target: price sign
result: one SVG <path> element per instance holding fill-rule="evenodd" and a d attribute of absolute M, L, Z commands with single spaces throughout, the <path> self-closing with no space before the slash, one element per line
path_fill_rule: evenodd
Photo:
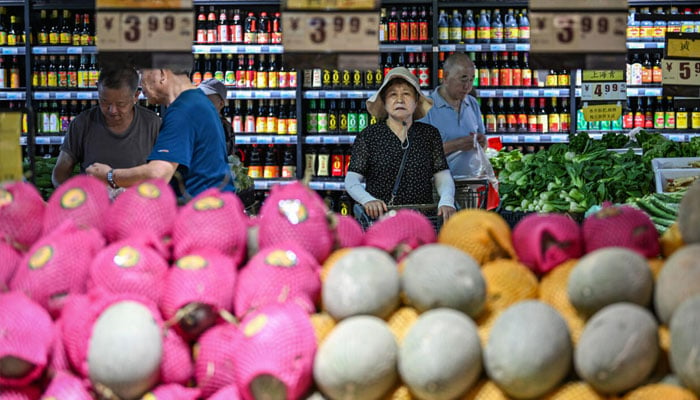
<path fill-rule="evenodd" d="M 4 112 L 0 114 L 0 182 L 7 181 L 17 181 L 23 179 L 22 170 L 22 159 L 20 143 L 21 117 L 21 113 L 17 112 Z"/>
<path fill-rule="evenodd" d="M 582 108 L 586 121 L 613 121 L 618 119 L 621 115 L 622 108 L 620 104 L 610 104 L 592 105 L 588 105 L 584 104 L 583 108 Z"/>
<path fill-rule="evenodd" d="M 666 43 L 666 58 L 672 58 L 696 59 L 700 58 L 700 35 L 697 34 L 682 33 L 678 34 L 667 35 Z"/>
<path fill-rule="evenodd" d="M 378 39 L 379 14 L 375 11 L 321 12 L 307 12 L 287 11 L 282 14 L 282 29 L 285 33 L 284 44 L 285 51 L 296 52 L 310 52 L 314 53 L 323 52 L 377 52 L 379 48 Z"/>
<path fill-rule="evenodd" d="M 333 10 L 337 9 L 348 10 L 360 10 L 373 9 L 378 7 L 380 2 L 377 0 L 322 0 L 286 0 L 285 4 L 285 8 L 289 9 L 304 10 Z"/>
<path fill-rule="evenodd" d="M 581 96 L 583 101 L 609 101 L 626 100 L 626 83 L 624 79 L 624 71 L 620 70 L 584 70 L 582 74 L 582 85 Z"/>
<path fill-rule="evenodd" d="M 662 85 L 668 85 L 700 86 L 700 60 L 667 59 L 662 59 Z"/>
<path fill-rule="evenodd" d="M 191 51 L 193 30 L 193 16 L 191 11 L 140 11 L 136 12 L 110 11 L 104 11 L 98 13 L 97 24 L 97 30 L 99 37 L 98 47 L 100 51 L 126 51 L 130 50 L 143 51 Z"/>

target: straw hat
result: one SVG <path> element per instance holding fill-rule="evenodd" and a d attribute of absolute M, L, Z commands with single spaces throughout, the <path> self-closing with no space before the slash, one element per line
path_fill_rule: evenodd
<path fill-rule="evenodd" d="M 404 67 L 397 67 L 390 70 L 388 74 L 384 78 L 382 85 L 376 93 L 366 101 L 367 110 L 378 119 L 383 119 L 387 117 L 387 114 L 384 103 L 380 95 L 391 80 L 396 79 L 402 79 L 414 87 L 418 94 L 417 105 L 413 115 L 414 121 L 424 117 L 432 106 L 433 102 L 430 98 L 426 97 L 421 91 L 417 77 Z"/>

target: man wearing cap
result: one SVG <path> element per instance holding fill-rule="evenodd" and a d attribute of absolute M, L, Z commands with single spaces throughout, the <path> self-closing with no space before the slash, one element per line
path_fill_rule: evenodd
<path fill-rule="evenodd" d="M 95 163 L 87 169 L 87 173 L 106 181 L 113 187 L 129 187 L 147 179 L 162 179 L 169 181 L 176 176 L 184 184 L 185 196 L 193 197 L 209 188 L 218 188 L 224 191 L 235 192 L 232 172 L 228 164 L 224 134 L 216 109 L 203 92 L 193 85 L 188 76 L 190 71 L 179 67 L 166 67 L 158 69 L 141 69 L 142 88 L 150 103 L 167 105 L 159 135 L 154 147 L 148 158 L 148 163 L 131 168 L 117 169 L 105 164 Z"/>
<path fill-rule="evenodd" d="M 444 76 L 443 83 L 434 90 L 430 95 L 434 105 L 421 121 L 435 126 L 439 131 L 442 138 L 444 150 L 451 171 L 454 176 L 474 177 L 470 164 L 477 154 L 474 148 L 474 135 L 476 135 L 477 141 L 482 147 L 486 144 L 485 130 L 479 105 L 476 99 L 469 94 L 473 88 L 473 82 L 475 71 L 475 66 L 469 57 L 464 53 L 454 53 L 444 61 Z"/>
<path fill-rule="evenodd" d="M 156 140 L 162 120 L 157 114 L 138 104 L 138 88 L 139 78 L 137 73 L 132 67 L 104 67 L 100 72 L 97 84 L 98 94 L 98 105 L 79 114 L 70 124 L 61 147 L 57 161 L 52 173 L 53 186 L 57 187 L 71 177 L 74 168 L 77 163 L 83 172 L 94 162 L 107 163 L 117 168 L 128 168 L 145 163 Z"/>
<path fill-rule="evenodd" d="M 389 72 L 379 90 L 366 102 L 368 111 L 381 121 L 364 129 L 355 139 L 345 184 L 348 194 L 363 207 L 368 217 L 377 218 L 387 211 L 387 205 L 433 204 L 433 178 L 440 198 L 437 213 L 446 219 L 454 213 L 454 184 L 444 154 L 439 132 L 431 125 L 413 120 L 424 117 L 432 105 L 432 101 L 421 93 L 417 78 L 404 67 L 396 67 Z M 365 179 L 366 189 L 360 182 Z"/>
<path fill-rule="evenodd" d="M 212 78 L 201 82 L 199 87 L 207 96 L 214 105 L 218 112 L 224 129 L 227 148 L 227 154 L 233 154 L 235 145 L 235 140 L 231 124 L 221 113 L 221 112 L 225 105 L 227 96 L 227 90 L 224 84 L 216 79 Z"/>

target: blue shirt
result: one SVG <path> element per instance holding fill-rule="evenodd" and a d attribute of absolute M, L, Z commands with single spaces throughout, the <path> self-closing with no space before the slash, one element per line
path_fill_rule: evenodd
<path fill-rule="evenodd" d="M 433 125 L 439 130 L 443 143 L 474 133 L 486 133 L 478 101 L 472 96 L 468 95 L 461 101 L 459 116 L 453 107 L 438 93 L 438 87 L 431 92 L 429 96 L 435 103 L 426 116 L 419 121 Z M 453 176 L 474 177 L 479 166 L 471 167 L 472 160 L 477 160 L 475 150 L 465 151 L 459 150 L 446 155 L 448 164 Z"/>
<path fill-rule="evenodd" d="M 223 128 L 218 113 L 214 106 L 204 93 L 198 89 L 191 89 L 180 94 L 171 105 L 167 107 L 162 122 L 161 129 L 153 149 L 148 159 L 175 162 L 179 164 L 177 173 L 182 175 L 186 191 L 192 197 L 211 187 L 218 187 L 224 191 L 235 191 L 232 172 L 228 164 Z"/>

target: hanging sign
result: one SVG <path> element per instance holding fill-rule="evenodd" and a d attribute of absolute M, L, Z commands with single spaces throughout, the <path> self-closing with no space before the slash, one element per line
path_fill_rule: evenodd
<path fill-rule="evenodd" d="M 664 58 L 662 60 L 662 80 L 664 95 L 671 96 L 686 96 L 695 97 L 700 96 L 700 34 L 696 33 L 667 33 L 666 38 Z"/>
<path fill-rule="evenodd" d="M 591 105 L 584 103 L 584 105 L 582 108 L 584 115 L 585 120 L 590 122 L 603 121 L 613 121 L 619 119 L 621 115 L 622 109 L 621 104 L 618 103 L 614 104 L 599 104 Z"/>
<path fill-rule="evenodd" d="M 192 58 L 192 44 L 194 28 L 194 18 L 191 0 L 159 0 L 153 1 L 135 0 L 118 1 L 114 0 L 96 0 L 97 13 L 96 18 L 97 46 L 101 61 L 128 60 L 140 67 L 155 68 L 162 66 L 191 68 Z"/>
<path fill-rule="evenodd" d="M 21 118 L 21 113 L 17 112 L 0 112 L 0 182 L 9 181 L 17 181 L 23 179 L 22 168 L 22 160 L 20 142 Z"/>
<path fill-rule="evenodd" d="M 626 100 L 627 96 L 626 91 L 626 82 L 624 76 L 624 71 L 620 70 L 584 70 L 582 74 L 581 97 L 582 101 L 615 101 Z"/>
<path fill-rule="evenodd" d="M 583 68 L 624 68 L 626 53 L 627 0 L 602 0 L 579 2 L 573 2 L 565 0 L 530 0 L 531 37 L 530 42 L 531 63 L 536 68 L 562 68 L 566 69 Z"/>

